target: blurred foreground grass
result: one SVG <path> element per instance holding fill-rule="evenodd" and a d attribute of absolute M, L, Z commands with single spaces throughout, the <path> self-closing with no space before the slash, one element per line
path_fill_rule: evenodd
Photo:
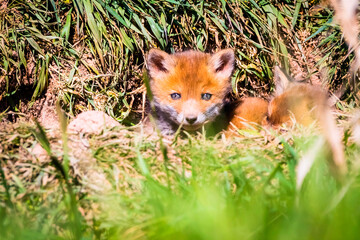
<path fill-rule="evenodd" d="M 360 233 L 360 188 L 359 167 L 360 147 L 346 137 L 346 157 L 351 170 L 344 179 L 336 180 L 331 173 L 324 147 L 317 149 L 316 144 L 321 138 L 313 128 L 295 128 L 279 136 L 275 133 L 257 133 L 245 132 L 248 138 L 239 138 L 226 142 L 220 139 L 206 139 L 201 135 L 176 140 L 163 146 L 159 139 L 151 140 L 137 136 L 124 141 L 124 130 L 115 129 L 90 137 L 89 144 L 92 154 L 96 158 L 98 172 L 104 172 L 111 186 L 109 190 L 102 192 L 92 191 L 77 173 L 77 169 L 70 170 L 68 181 L 71 190 L 66 186 L 63 175 L 53 159 L 46 158 L 37 159 L 30 153 L 38 141 L 44 141 L 30 125 L 18 123 L 1 132 L 0 137 L 5 146 L 1 148 L 1 180 L 0 225 L 1 239 L 357 239 Z M 296 186 L 296 166 L 309 151 L 316 159 L 299 190 Z M 54 159 L 65 159 L 67 155 L 57 138 L 50 138 L 50 145 Z M 136 136 L 132 131 L 128 131 L 129 136 Z"/>

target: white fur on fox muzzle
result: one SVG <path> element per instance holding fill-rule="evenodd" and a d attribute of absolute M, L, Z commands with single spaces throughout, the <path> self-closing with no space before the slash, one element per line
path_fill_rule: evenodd
<path fill-rule="evenodd" d="M 179 125 L 183 125 L 182 126 L 185 130 L 189 130 L 191 131 L 199 129 L 205 124 L 206 120 L 207 120 L 205 115 L 201 113 L 196 116 L 192 115 L 188 116 L 186 116 L 182 113 L 180 113 L 177 117 L 177 119 L 176 119 Z"/>

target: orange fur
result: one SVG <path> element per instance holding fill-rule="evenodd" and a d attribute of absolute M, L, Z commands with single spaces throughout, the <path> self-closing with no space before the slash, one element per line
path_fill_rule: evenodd
<path fill-rule="evenodd" d="M 327 97 L 325 93 L 320 89 L 310 85 L 303 84 L 299 84 L 291 87 L 278 96 L 277 96 L 270 101 L 268 111 L 268 123 L 274 126 L 277 126 L 283 124 L 292 124 L 293 120 L 300 124 L 307 126 L 318 120 L 320 112 L 327 108 Z"/>
<path fill-rule="evenodd" d="M 235 109 L 233 113 L 233 117 L 232 117 L 228 126 L 226 134 L 227 136 L 235 134 L 237 129 L 246 129 L 250 127 L 255 127 L 263 124 L 266 118 L 267 114 L 268 107 L 268 103 L 265 99 L 250 97 L 242 99 Z"/>
<path fill-rule="evenodd" d="M 242 129 L 252 127 L 253 123 L 276 127 L 282 124 L 286 124 L 290 125 L 296 123 L 307 126 L 317 121 L 332 155 L 332 163 L 335 167 L 336 173 L 343 175 L 347 170 L 342 141 L 342 135 L 337 126 L 329 107 L 327 94 L 321 88 L 306 84 L 295 84 L 291 82 L 284 72 L 281 71 L 279 67 L 275 67 L 274 72 L 276 87 L 275 97 L 268 103 L 264 100 L 256 98 L 246 98 L 234 109 L 234 113 L 226 132 L 225 133 L 226 136 L 233 136 L 237 129 Z"/>
<path fill-rule="evenodd" d="M 208 63 L 211 55 L 205 53 L 194 51 L 187 51 L 185 52 L 181 52 L 171 56 L 174 63 L 174 68 L 170 70 L 170 71 L 166 77 L 161 79 L 158 76 L 154 76 L 151 84 L 153 95 L 160 99 L 159 102 L 162 104 L 170 105 L 179 112 L 183 112 L 187 113 L 192 112 L 205 112 L 209 105 L 215 102 L 223 101 L 229 88 L 229 83 L 228 79 L 217 79 L 213 73 L 208 68 Z M 209 101 L 201 101 L 201 94 L 208 92 L 214 94 Z M 171 99 L 170 94 L 174 92 L 181 93 L 181 99 L 175 101 Z M 195 100 L 190 108 L 186 103 L 190 98 Z"/>
<path fill-rule="evenodd" d="M 307 126 L 318 120 L 328 108 L 327 103 L 327 96 L 321 89 L 307 84 L 296 84 L 289 87 L 275 97 L 269 102 L 259 98 L 244 98 L 239 105 L 234 109 L 233 116 L 227 129 L 232 134 L 226 133 L 227 136 L 233 135 L 236 129 L 246 129 L 259 125 L 277 127 L 283 124 L 291 125 L 295 123 Z"/>
<path fill-rule="evenodd" d="M 281 94 L 277 96 L 269 103 L 268 114 L 268 123 L 273 126 L 277 126 L 284 123 L 287 124 L 293 124 L 294 120 L 298 123 L 306 126 L 311 124 L 317 122 L 322 132 L 326 142 L 332 155 L 332 163 L 335 167 L 336 173 L 343 175 L 347 170 L 342 141 L 342 135 L 338 128 L 328 105 L 328 99 L 326 93 L 322 90 L 314 86 L 302 84 L 298 84 L 290 87 Z"/>
<path fill-rule="evenodd" d="M 151 102 L 154 107 L 151 113 L 153 117 L 157 120 L 157 125 L 163 134 L 173 134 L 180 127 L 186 130 L 191 131 L 200 130 L 204 125 L 208 126 L 220 117 L 222 117 L 223 108 L 226 104 L 226 97 L 231 89 L 231 83 L 230 78 L 233 71 L 235 58 L 233 50 L 229 49 L 222 50 L 213 54 L 209 54 L 197 51 L 188 51 L 171 54 L 155 49 L 151 49 L 148 55 L 147 62 L 147 66 L 150 79 L 149 83 L 152 96 Z"/>

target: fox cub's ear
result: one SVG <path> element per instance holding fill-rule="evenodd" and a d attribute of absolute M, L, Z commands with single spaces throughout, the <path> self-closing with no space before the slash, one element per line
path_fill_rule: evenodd
<path fill-rule="evenodd" d="M 288 89 L 290 84 L 291 84 L 292 80 L 285 72 L 285 71 L 280 68 L 279 66 L 275 66 L 273 70 L 275 87 L 275 96 L 277 96 L 281 94 Z"/>
<path fill-rule="evenodd" d="M 209 64 L 211 69 L 219 79 L 226 79 L 230 78 L 233 72 L 234 68 L 235 58 L 234 51 L 231 49 L 225 49 L 216 53 L 211 56 Z"/>
<path fill-rule="evenodd" d="M 174 63 L 172 58 L 171 55 L 170 55 L 163 51 L 156 49 L 151 49 L 149 52 L 147 59 L 147 68 L 149 72 L 150 76 L 158 76 L 162 74 L 165 74 L 169 72 L 173 66 Z"/>

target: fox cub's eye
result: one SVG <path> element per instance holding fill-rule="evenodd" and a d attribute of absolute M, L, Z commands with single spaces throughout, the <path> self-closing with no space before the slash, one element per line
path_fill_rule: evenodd
<path fill-rule="evenodd" d="M 170 94 L 170 95 L 173 100 L 177 100 L 181 98 L 181 94 L 177 93 L 174 93 Z"/>
<path fill-rule="evenodd" d="M 213 94 L 207 93 L 203 93 L 202 95 L 201 93 L 201 97 L 203 100 L 207 100 L 206 101 L 211 99 L 212 95 Z"/>

